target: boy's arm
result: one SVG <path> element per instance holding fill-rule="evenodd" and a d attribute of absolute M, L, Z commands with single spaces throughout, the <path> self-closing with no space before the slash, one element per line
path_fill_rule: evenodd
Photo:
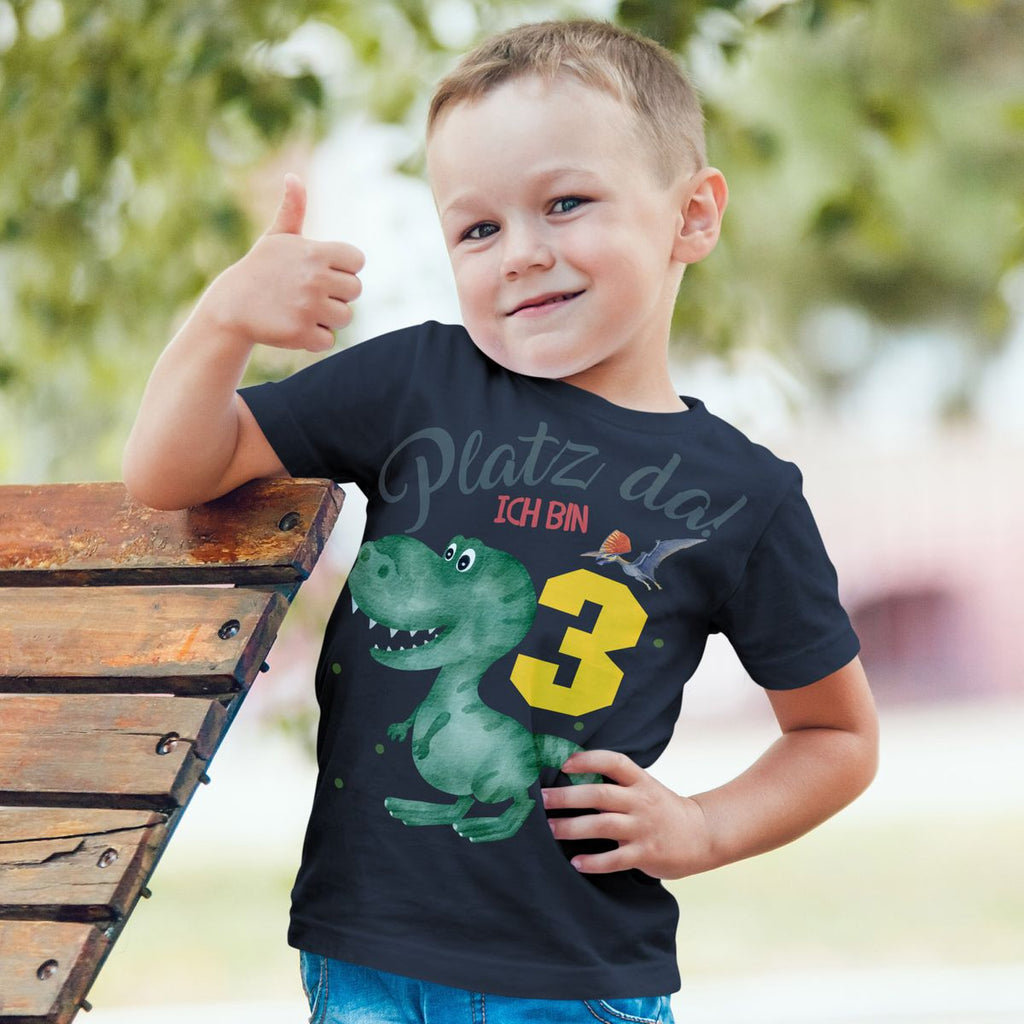
<path fill-rule="evenodd" d="M 127 489 L 136 499 L 154 508 L 183 508 L 212 499 L 253 478 L 285 474 L 285 470 L 236 390 L 246 365 L 251 345 L 232 345 L 197 311 L 167 347 L 152 372 L 124 453 L 122 472 Z"/>
<path fill-rule="evenodd" d="M 324 351 L 333 345 L 333 329 L 346 325 L 352 316 L 348 304 L 358 296 L 362 254 L 351 245 L 310 241 L 301 235 L 305 209 L 305 188 L 296 176 L 285 178 L 285 196 L 272 225 L 242 260 L 225 270 L 211 285 L 184 326 L 166 348 L 154 368 L 124 452 L 123 475 L 128 491 L 141 502 L 157 508 L 180 508 L 210 500 L 251 479 L 287 472 L 237 391 L 253 346 L 259 343 L 285 348 Z"/>
<path fill-rule="evenodd" d="M 728 784 L 692 797 L 679 796 L 621 753 L 593 750 L 572 755 L 562 770 L 600 773 L 619 783 L 560 787 L 543 790 L 546 808 L 596 808 L 599 814 L 549 819 L 553 834 L 559 839 L 610 838 L 619 843 L 612 852 L 575 857 L 572 864 L 584 872 L 605 872 L 636 868 L 658 878 L 677 878 L 707 870 L 776 848 L 806 833 L 848 804 L 866 788 L 876 772 L 878 736 L 877 716 L 860 659 L 855 657 L 847 666 L 806 687 L 785 691 L 767 691 L 783 735 L 748 769 Z"/>

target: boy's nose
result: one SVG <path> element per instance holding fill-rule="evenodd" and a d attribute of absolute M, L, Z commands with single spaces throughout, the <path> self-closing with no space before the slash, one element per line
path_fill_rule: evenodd
<path fill-rule="evenodd" d="M 514 279 L 530 269 L 545 269 L 551 267 L 554 262 L 553 251 L 546 241 L 537 234 L 522 232 L 507 232 L 505 240 L 505 246 L 501 269 L 502 274 L 508 279 Z"/>

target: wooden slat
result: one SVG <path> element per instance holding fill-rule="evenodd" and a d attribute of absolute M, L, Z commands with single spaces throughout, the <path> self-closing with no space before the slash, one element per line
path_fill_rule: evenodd
<path fill-rule="evenodd" d="M 119 484 L 0 487 L 0 662 L 0 1023 L 5 1024 L 70 1024 L 139 896 L 241 701 L 270 648 L 291 597 L 318 557 L 340 509 L 342 492 L 328 481 L 257 481 L 214 503 L 180 512 L 156 512 L 133 503 Z"/>
<path fill-rule="evenodd" d="M 224 731 L 227 715 L 224 705 L 215 700 L 157 695 L 112 696 L 71 694 L 38 696 L 0 695 L 0 804 L 17 805 L 165 808 L 187 801 Z M 157 753 L 161 738 L 175 734 L 178 738 L 165 753 Z"/>
<path fill-rule="evenodd" d="M 0 486 L 0 586 L 144 583 L 158 577 L 160 582 L 284 583 L 306 579 L 341 509 L 342 491 L 326 480 L 256 480 L 213 502 L 175 513 L 148 509 L 131 500 L 120 483 Z"/>
<path fill-rule="evenodd" d="M 86 921 L 117 920 L 129 914 L 167 837 L 167 816 L 158 812 L 24 807 L 0 809 L 0 918 L 39 918 Z"/>
<path fill-rule="evenodd" d="M 69 1021 L 86 993 L 94 975 L 96 965 L 106 952 L 111 940 L 97 927 L 89 924 L 43 921 L 0 921 L 0 1018 L 20 1024 L 35 1021 L 59 1024 Z"/>
<path fill-rule="evenodd" d="M 258 672 L 288 608 L 287 598 L 275 591 L 212 587 L 126 587 L 60 588 L 10 588 L 0 591 L 0 692 L 35 692 L 46 687 L 83 692 L 105 689 L 186 693 L 224 693 L 248 686 Z"/>
<path fill-rule="evenodd" d="M 166 823 L 167 815 L 156 811 L 77 808 L 40 808 L 6 807 L 0 806 L 0 843 L 28 842 L 86 836 L 148 828 Z"/>

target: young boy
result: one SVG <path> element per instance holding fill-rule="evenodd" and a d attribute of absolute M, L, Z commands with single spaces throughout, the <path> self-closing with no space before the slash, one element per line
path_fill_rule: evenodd
<path fill-rule="evenodd" d="M 208 500 L 254 477 L 289 473 L 356 482 L 368 495 L 366 538 L 330 622 L 317 672 L 319 777 L 294 898 L 289 943 L 299 948 L 314 1021 L 670 1021 L 667 993 L 679 987 L 674 947 L 678 908 L 662 883 L 760 853 L 795 839 L 863 791 L 876 767 L 876 721 L 855 638 L 837 598 L 836 577 L 801 493 L 801 474 L 671 387 L 666 357 L 673 303 L 686 266 L 714 249 L 728 193 L 721 173 L 705 164 L 699 103 L 671 57 L 653 43 L 598 22 L 527 25 L 483 44 L 440 84 L 429 114 L 427 167 L 458 289 L 465 327 L 426 323 L 344 350 L 281 382 L 235 392 L 254 343 L 326 351 L 358 294 L 362 255 L 349 245 L 303 239 L 304 188 L 291 176 L 273 227 L 212 285 L 156 366 L 125 454 L 125 482 L 140 500 L 172 508 Z M 726 633 L 753 679 L 765 687 L 782 735 L 742 776 L 707 793 L 681 797 L 646 772 L 665 747 L 708 634 Z"/>

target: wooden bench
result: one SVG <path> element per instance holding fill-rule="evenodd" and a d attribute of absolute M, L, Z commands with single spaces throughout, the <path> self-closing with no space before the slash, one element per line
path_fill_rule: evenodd
<path fill-rule="evenodd" d="M 0 1023 L 67 1024 L 87 1004 L 85 996 L 140 898 L 148 896 L 147 882 L 209 764 L 265 659 L 293 597 L 319 556 L 341 508 L 342 492 L 327 480 L 270 480 L 251 483 L 216 501 L 181 512 L 156 512 L 131 501 L 120 483 L 0 487 Z"/>

